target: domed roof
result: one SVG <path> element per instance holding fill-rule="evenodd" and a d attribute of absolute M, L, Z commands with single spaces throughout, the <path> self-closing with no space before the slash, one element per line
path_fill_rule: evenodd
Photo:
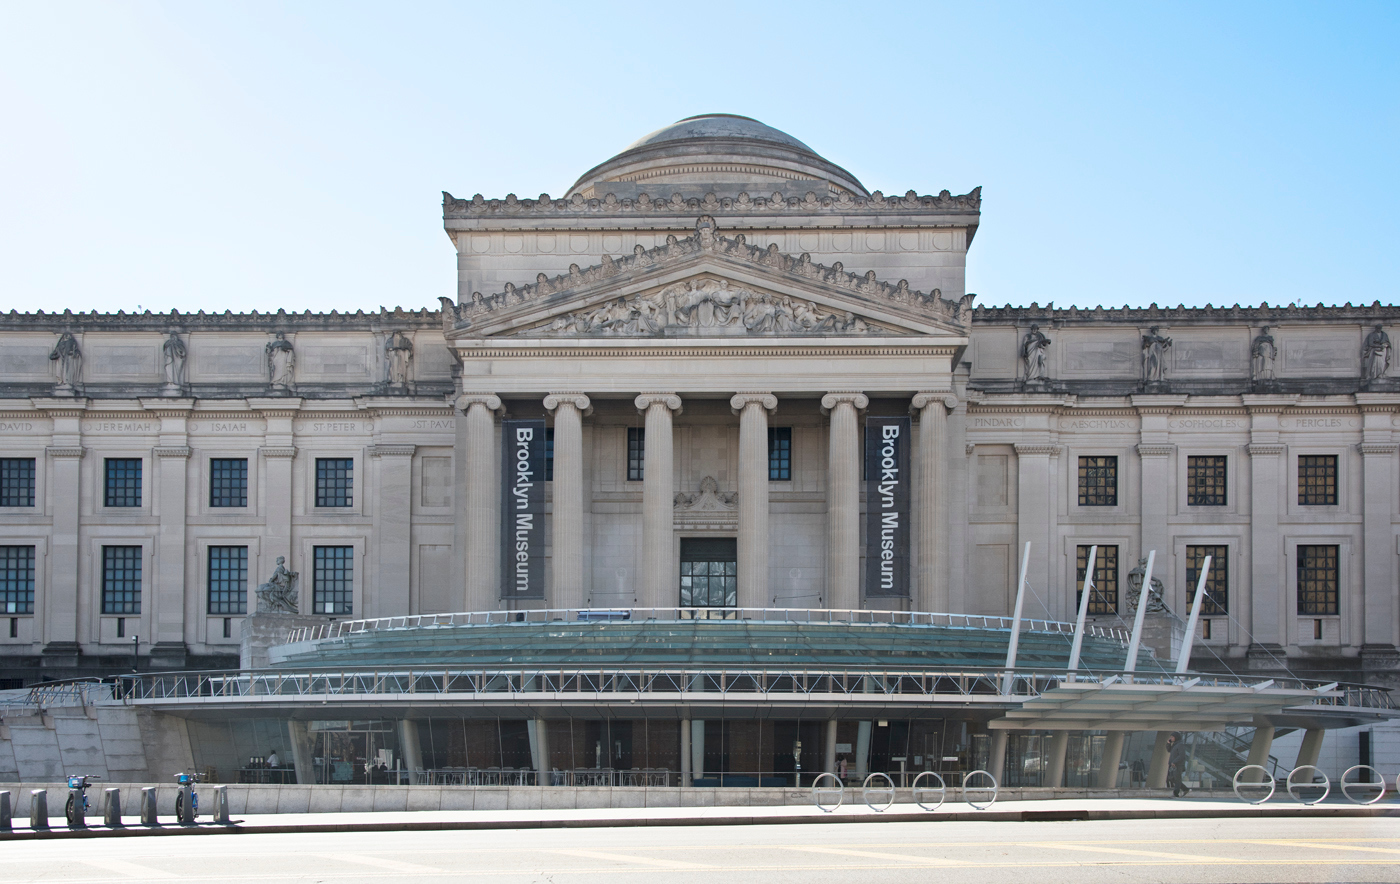
<path fill-rule="evenodd" d="M 637 139 L 619 154 L 585 173 L 569 191 L 592 199 L 608 192 L 634 197 L 643 191 L 662 197 L 669 195 L 656 185 L 687 185 L 685 191 L 705 190 L 723 194 L 746 190 L 756 195 L 773 190 L 869 195 L 861 183 L 852 174 L 822 157 L 798 139 L 751 118 L 729 114 L 707 114 L 684 119 Z"/>

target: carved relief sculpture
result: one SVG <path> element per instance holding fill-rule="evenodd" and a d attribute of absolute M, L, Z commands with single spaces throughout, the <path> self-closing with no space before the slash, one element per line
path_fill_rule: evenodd
<path fill-rule="evenodd" d="M 1365 381 L 1371 381 L 1383 378 L 1387 375 L 1390 363 L 1390 341 L 1382 326 L 1378 325 L 1368 335 L 1364 341 L 1361 355 L 1362 361 L 1362 376 Z"/>
<path fill-rule="evenodd" d="M 1275 342 L 1273 336 L 1269 334 L 1269 327 L 1265 326 L 1251 344 L 1252 374 L 1253 381 L 1259 384 L 1268 384 L 1275 381 L 1274 364 L 1277 353 Z"/>
<path fill-rule="evenodd" d="M 1165 381 L 1166 365 L 1166 352 L 1172 345 L 1172 338 L 1159 335 L 1159 327 L 1153 326 L 1148 334 L 1143 336 L 1142 341 L 1143 374 L 1146 384 L 1160 384 Z"/>
<path fill-rule="evenodd" d="M 720 493 L 717 480 L 711 476 L 706 476 L 700 481 L 698 493 L 691 494 L 679 493 L 675 495 L 674 505 L 676 509 L 700 512 L 720 512 L 732 510 L 737 506 L 738 492 Z"/>
<path fill-rule="evenodd" d="M 186 346 L 176 332 L 172 331 L 162 346 L 163 363 L 164 393 L 177 393 L 183 390 L 185 384 L 187 351 Z"/>
<path fill-rule="evenodd" d="M 74 392 L 81 382 L 82 354 L 77 342 L 71 333 L 63 332 L 48 358 L 55 362 L 58 381 L 57 389 L 61 392 Z"/>
<path fill-rule="evenodd" d="M 1039 326 L 1033 324 L 1024 339 L 1021 354 L 1025 363 L 1025 379 L 1027 383 L 1043 383 L 1048 381 L 1047 351 L 1051 341 L 1046 335 L 1039 330 Z"/>
<path fill-rule="evenodd" d="M 401 331 L 396 331 L 386 340 L 385 349 L 387 380 L 389 387 L 406 390 L 411 380 L 414 354 L 412 341 Z"/>
<path fill-rule="evenodd" d="M 280 556 L 276 560 L 276 567 L 269 581 L 260 585 L 257 590 L 258 613 L 285 613 L 294 614 L 298 613 L 298 572 L 292 572 L 285 568 L 285 558 Z"/>
<path fill-rule="evenodd" d="M 270 385 L 276 390 L 290 390 L 293 385 L 293 378 L 295 359 L 293 345 L 285 339 L 285 334 L 279 332 L 273 341 L 268 342 L 265 348 L 265 353 Z"/>
<path fill-rule="evenodd" d="M 1128 593 L 1126 601 L 1128 612 L 1136 612 L 1147 567 L 1147 557 L 1141 557 L 1136 567 L 1130 571 L 1127 577 Z M 1154 576 L 1149 587 L 1146 613 L 1170 613 L 1163 599 L 1164 585 L 1160 578 Z"/>

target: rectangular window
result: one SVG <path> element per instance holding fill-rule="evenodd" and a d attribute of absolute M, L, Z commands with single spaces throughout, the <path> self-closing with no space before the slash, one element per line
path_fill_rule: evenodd
<path fill-rule="evenodd" d="M 546 428 L 545 433 L 545 481 L 551 481 L 554 479 L 554 428 Z"/>
<path fill-rule="evenodd" d="M 354 548 L 350 546 L 315 546 L 314 552 L 313 597 L 313 614 L 350 615 L 353 608 L 353 562 Z"/>
<path fill-rule="evenodd" d="M 34 507 L 36 464 L 35 458 L 2 458 L 0 462 L 0 507 Z"/>
<path fill-rule="evenodd" d="M 1226 478 L 1227 457 L 1223 456 L 1188 456 L 1187 461 L 1187 493 L 1189 506 L 1223 506 L 1227 505 Z"/>
<path fill-rule="evenodd" d="M 769 476 L 770 481 L 786 481 L 791 480 L 791 464 L 792 432 L 791 428 L 768 428 Z"/>
<path fill-rule="evenodd" d="M 1118 598 L 1118 566 L 1117 561 L 1118 549 L 1116 545 L 1099 545 L 1095 557 L 1094 575 L 1090 590 L 1091 595 L 1087 611 L 1091 615 L 1110 615 L 1116 613 Z M 1076 608 L 1082 601 L 1082 590 L 1091 546 L 1080 544 L 1077 548 L 1076 577 Z"/>
<path fill-rule="evenodd" d="M 1337 455 L 1303 455 L 1298 458 L 1298 501 L 1300 505 L 1337 505 Z"/>
<path fill-rule="evenodd" d="M 140 507 L 142 503 L 142 460 L 138 458 L 130 459 L 107 458 L 105 462 L 105 475 L 104 506 L 109 507 Z"/>
<path fill-rule="evenodd" d="M 210 507 L 247 507 L 248 462 L 246 458 L 230 458 L 228 459 L 210 459 Z"/>
<path fill-rule="evenodd" d="M 316 458 L 316 507 L 351 507 L 353 503 L 353 458 Z"/>
<path fill-rule="evenodd" d="M 111 615 L 136 615 L 141 613 L 142 546 L 102 546 L 103 564 L 102 614 Z"/>
<path fill-rule="evenodd" d="M 645 428 L 628 428 L 627 435 L 628 452 L 627 481 L 642 481 L 644 477 Z"/>
<path fill-rule="evenodd" d="M 684 607 L 735 607 L 737 603 L 737 544 L 734 538 L 682 538 L 681 543 L 680 580 L 680 604 Z"/>
<path fill-rule="evenodd" d="M 0 614 L 32 614 L 34 598 L 35 546 L 0 546 Z"/>
<path fill-rule="evenodd" d="M 1079 456 L 1078 461 L 1078 505 L 1083 506 L 1117 506 L 1117 474 L 1118 458 L 1114 456 Z"/>
<path fill-rule="evenodd" d="M 1338 613 L 1339 560 L 1339 547 L 1335 545 L 1299 545 L 1297 551 L 1298 613 L 1302 615 L 1334 615 Z"/>
<path fill-rule="evenodd" d="M 208 614 L 213 615 L 241 615 L 246 613 L 248 548 L 244 546 L 211 546 L 208 550 Z"/>
<path fill-rule="evenodd" d="M 1189 611 L 1194 602 L 1196 589 L 1204 559 L 1208 556 L 1212 558 L 1205 586 L 1206 595 L 1201 610 L 1202 615 L 1224 615 L 1228 613 L 1228 547 L 1223 545 L 1187 545 L 1186 550 L 1187 603 Z"/>

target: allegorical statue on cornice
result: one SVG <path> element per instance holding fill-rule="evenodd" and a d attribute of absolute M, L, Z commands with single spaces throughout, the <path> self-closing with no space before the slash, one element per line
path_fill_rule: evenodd
<path fill-rule="evenodd" d="M 1172 345 L 1172 338 L 1159 335 L 1159 326 L 1153 326 L 1148 334 L 1142 337 L 1143 378 L 1146 384 L 1151 385 L 1165 383 L 1166 365 L 1166 352 Z"/>
<path fill-rule="evenodd" d="M 1128 591 L 1126 602 L 1128 611 L 1136 613 L 1146 572 L 1147 564 L 1147 557 L 1141 557 L 1136 567 L 1130 571 L 1127 577 Z M 1160 578 L 1153 576 L 1148 593 L 1146 613 L 1170 613 L 1163 597 L 1164 585 Z"/>
<path fill-rule="evenodd" d="M 186 346 L 177 332 L 171 331 L 162 346 L 163 366 L 164 392 L 168 394 L 177 394 L 183 390 L 185 384 L 187 351 Z"/>
<path fill-rule="evenodd" d="M 57 388 L 59 392 L 75 392 L 81 381 L 82 362 L 83 358 L 78 343 L 71 333 L 63 332 L 48 358 L 56 363 L 58 384 Z"/>
<path fill-rule="evenodd" d="M 1377 324 L 1364 341 L 1361 355 L 1362 363 L 1362 375 L 1364 380 L 1371 381 L 1383 378 L 1387 375 L 1390 364 L 1390 355 L 1391 345 L 1389 339 L 1382 326 Z"/>
<path fill-rule="evenodd" d="M 1251 346 L 1251 377 L 1255 384 L 1262 385 L 1272 384 L 1276 380 L 1274 370 L 1274 363 L 1277 353 L 1275 342 L 1268 326 L 1265 326 L 1254 339 Z"/>
<path fill-rule="evenodd" d="M 1039 330 L 1039 326 L 1034 323 L 1022 342 L 1021 354 L 1025 364 L 1025 379 L 1028 384 L 1042 384 L 1049 380 L 1047 352 L 1052 340 Z"/>
<path fill-rule="evenodd" d="M 411 379 L 411 372 L 414 355 L 413 342 L 400 330 L 392 333 L 385 343 L 385 351 L 387 382 L 390 388 L 403 390 L 407 389 Z"/>
<path fill-rule="evenodd" d="M 265 347 L 265 355 L 269 376 L 270 386 L 275 390 L 290 390 L 293 385 L 295 354 L 292 344 L 285 339 L 285 333 L 278 332 L 273 341 L 268 342 Z"/>
<path fill-rule="evenodd" d="M 298 613 L 298 572 L 293 572 L 285 568 L 285 558 L 279 555 L 276 560 L 276 567 L 269 581 L 260 585 L 257 590 L 258 613 L 285 613 L 294 614 Z"/>

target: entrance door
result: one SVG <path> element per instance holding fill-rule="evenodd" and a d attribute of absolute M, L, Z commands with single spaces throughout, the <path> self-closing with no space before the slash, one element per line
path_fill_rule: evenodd
<path fill-rule="evenodd" d="M 685 607 L 720 608 L 737 606 L 737 542 L 735 538 L 682 538 L 680 561 L 680 606 Z"/>

